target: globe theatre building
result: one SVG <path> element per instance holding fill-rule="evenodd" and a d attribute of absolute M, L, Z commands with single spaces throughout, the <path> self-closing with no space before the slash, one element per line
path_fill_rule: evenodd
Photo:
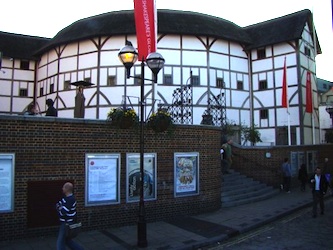
<path fill-rule="evenodd" d="M 288 115 L 281 102 L 284 61 L 286 59 L 290 120 L 292 144 L 310 144 L 319 142 L 319 124 L 315 55 L 321 52 L 318 40 L 315 33 L 312 14 L 309 10 L 304 10 L 243 28 L 224 19 L 198 13 L 172 10 L 158 10 L 158 31 L 157 50 L 165 59 L 165 67 L 159 72 L 157 84 L 145 81 L 146 117 L 159 107 L 168 108 L 177 124 L 196 124 L 205 123 L 205 115 L 211 115 L 212 125 L 221 126 L 227 123 L 238 125 L 256 126 L 261 133 L 262 145 L 287 144 L 287 131 Z M 82 80 L 93 83 L 92 87 L 84 88 L 86 119 L 106 119 L 108 110 L 113 107 L 125 106 L 132 107 L 138 111 L 138 99 L 140 95 L 140 81 L 136 79 L 126 79 L 126 71 L 118 58 L 119 49 L 124 46 L 126 41 L 131 41 L 136 48 L 135 24 L 133 11 L 119 11 L 86 18 L 69 25 L 51 39 L 0 32 L 0 50 L 2 54 L 2 62 L 0 76 L 0 114 L 22 114 L 30 102 L 35 102 L 41 114 L 45 116 L 46 106 L 46 99 L 52 98 L 58 111 L 58 117 L 73 118 L 77 88 L 70 83 Z M 305 112 L 306 98 L 306 74 L 311 71 L 312 92 L 314 109 L 312 114 Z M 141 68 L 138 63 L 132 69 L 131 74 L 139 77 Z M 147 69 L 146 74 L 147 78 L 152 78 L 151 73 Z"/>

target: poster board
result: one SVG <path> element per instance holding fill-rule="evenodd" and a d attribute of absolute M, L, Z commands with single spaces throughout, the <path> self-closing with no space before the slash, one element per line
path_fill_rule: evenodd
<path fill-rule="evenodd" d="M 120 203 L 120 154 L 86 154 L 85 165 L 85 206 L 95 206 L 112 204 L 116 204 Z"/>
<path fill-rule="evenodd" d="M 297 177 L 298 175 L 298 171 L 300 167 L 303 163 L 307 163 L 305 161 L 304 152 L 302 151 L 299 151 L 295 152 L 290 152 L 290 162 L 292 175 L 293 177 Z"/>
<path fill-rule="evenodd" d="M 127 202 L 138 202 L 140 198 L 140 153 L 126 153 L 126 170 L 127 168 L 126 177 L 127 188 L 126 191 L 126 198 Z M 145 153 L 144 156 L 144 200 L 147 201 L 152 200 L 156 200 L 157 196 L 157 187 L 156 183 L 157 177 L 157 157 L 156 153 Z"/>
<path fill-rule="evenodd" d="M 199 152 L 191 152 L 189 153 L 174 153 L 174 196 L 177 197 L 185 196 L 198 195 L 199 193 Z"/>
<path fill-rule="evenodd" d="M 15 167 L 15 154 L 13 153 L 9 154 L 5 153 L 4 154 L 0 154 L 0 213 L 6 213 L 13 212 L 14 210 L 14 189 Z"/>

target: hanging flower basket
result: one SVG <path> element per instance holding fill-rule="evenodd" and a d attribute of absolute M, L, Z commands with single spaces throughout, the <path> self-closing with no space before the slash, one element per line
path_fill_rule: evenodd
<path fill-rule="evenodd" d="M 128 129 L 132 127 L 136 124 L 138 123 L 138 117 L 135 111 L 132 109 L 116 108 L 114 108 L 110 110 L 107 115 L 107 119 L 111 124 L 113 126 L 123 129 Z"/>
<path fill-rule="evenodd" d="M 158 110 L 157 112 L 152 114 L 148 120 L 148 126 L 154 130 L 156 132 L 163 132 L 167 130 L 172 124 L 172 119 L 169 113 L 163 110 Z"/>

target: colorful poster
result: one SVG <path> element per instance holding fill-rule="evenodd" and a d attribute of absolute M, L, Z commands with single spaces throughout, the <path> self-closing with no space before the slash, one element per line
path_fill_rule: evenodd
<path fill-rule="evenodd" d="M 140 168 L 140 154 L 134 153 L 131 154 L 127 154 L 127 202 L 135 202 L 139 201 L 140 197 L 140 183 L 141 179 Z M 144 156 L 144 200 L 155 200 L 157 191 L 156 180 L 156 154 L 152 153 L 145 153 Z"/>
<path fill-rule="evenodd" d="M 120 201 L 119 197 L 120 161 L 120 154 L 87 154 L 86 157 L 86 203 L 85 201 L 86 206 L 92 206 L 110 204 L 119 203 Z"/>
<path fill-rule="evenodd" d="M 15 160 L 14 154 L 0 154 L 0 213 L 11 212 L 15 211 L 14 210 L 14 166 Z"/>
<path fill-rule="evenodd" d="M 174 153 L 174 177 L 175 193 L 175 197 L 180 196 L 184 196 L 195 195 L 199 194 L 199 153 L 194 152 L 192 153 Z"/>

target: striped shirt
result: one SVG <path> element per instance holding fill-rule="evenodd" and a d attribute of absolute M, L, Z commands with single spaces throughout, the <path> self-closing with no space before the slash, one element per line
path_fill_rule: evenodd
<path fill-rule="evenodd" d="M 61 205 L 58 210 L 60 223 L 61 222 L 65 222 L 68 223 L 75 222 L 76 220 L 76 200 L 74 195 L 72 193 L 71 195 L 64 197 L 59 201 L 60 206 Z"/>

